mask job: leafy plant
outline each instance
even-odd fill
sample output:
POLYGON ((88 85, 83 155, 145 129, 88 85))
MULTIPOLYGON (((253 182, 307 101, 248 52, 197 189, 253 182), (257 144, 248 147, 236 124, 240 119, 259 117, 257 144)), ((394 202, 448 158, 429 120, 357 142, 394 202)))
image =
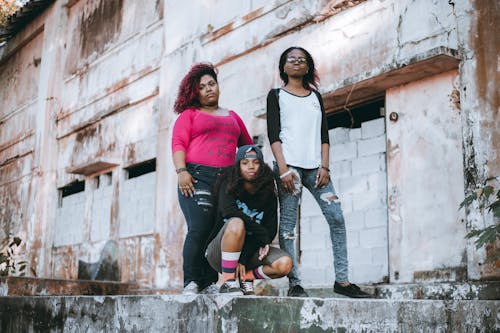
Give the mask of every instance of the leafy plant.
POLYGON ((0 28, 4 26, 6 23, 7 18, 18 10, 19 6, 16 2, 16 0, 0 0, 0 28))
POLYGON ((478 249, 486 244, 487 256, 487 262, 496 261, 500 260, 500 249, 495 246, 495 242, 500 239, 500 190, 496 190, 496 194, 494 187, 489 185, 484 185, 466 197, 460 205, 460 209, 465 207, 469 207, 473 202, 477 201, 480 209, 483 210, 485 209, 489 212, 493 214, 495 224, 481 229, 472 229, 465 237, 469 239, 477 237, 474 242, 478 249))
POLYGON ((12 275, 25 276, 25 272, 27 264, 27 261, 21 261, 17 260, 16 255, 16 249, 20 246, 22 242, 21 238, 17 237, 6 237, 0 245, 0 249, 2 249, 0 253, 0 276, 7 276, 12 275))

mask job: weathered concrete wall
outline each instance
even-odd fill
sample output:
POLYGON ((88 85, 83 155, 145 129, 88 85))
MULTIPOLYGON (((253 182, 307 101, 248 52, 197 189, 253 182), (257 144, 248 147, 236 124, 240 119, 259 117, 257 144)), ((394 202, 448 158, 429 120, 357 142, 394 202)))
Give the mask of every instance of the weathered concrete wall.
MULTIPOLYGON (((423 1, 369 1, 351 2, 356 5, 339 13, 331 9, 341 1, 308 2, 280 1, 278 6, 267 5, 249 15, 236 14, 231 10, 218 10, 217 4, 210 9, 220 14, 219 21, 226 17, 230 23, 223 25, 212 24, 210 15, 199 17, 198 24, 172 40, 166 40, 165 64, 179 64, 185 69, 171 77, 162 75, 165 92, 174 88, 180 77, 191 62, 203 58, 219 64, 222 90, 222 102, 238 111, 252 130, 252 135, 265 135, 265 122, 250 116, 262 113, 265 105, 265 96, 269 88, 280 85, 276 70, 279 53, 288 46, 298 44, 313 52, 322 80, 322 92, 326 95, 349 84, 355 92, 357 82, 374 78, 395 67, 403 67, 430 50, 442 47, 459 50, 462 57, 467 58, 475 54, 470 48, 468 27, 476 17, 471 2, 454 3, 423 1), (253 77, 242 82, 241 77, 253 77)), ((420 245, 416 243, 418 239, 433 239, 428 245, 428 251, 433 255, 449 246, 454 249, 447 258, 433 259, 425 258, 421 266, 407 268, 411 271, 409 279, 463 279, 464 253, 477 261, 468 260, 467 269, 469 278, 479 278, 482 273, 474 273, 484 261, 484 257, 478 259, 474 245, 463 242, 464 229, 456 209, 464 193, 459 181, 451 189, 437 184, 428 184, 428 188, 420 187, 418 197, 434 192, 436 196, 445 197, 452 192, 452 197, 446 204, 448 226, 456 233, 445 241, 437 239, 432 228, 422 228, 420 235, 410 235, 413 245, 408 245, 408 249, 417 253, 420 245), (435 274, 426 275, 426 271, 436 270, 435 274)), ((431 82, 426 88, 461 111, 461 121, 454 121, 455 140, 452 145, 454 152, 458 152, 456 144, 469 144, 464 135, 472 124, 467 115, 478 109, 459 103, 466 93, 471 100, 484 100, 478 94, 478 88, 466 78, 476 77, 474 73, 464 71, 461 64, 457 85, 452 89, 431 82)), ((453 153, 449 160, 458 179, 463 179, 459 169, 464 157, 453 153)), ((482 142, 478 142, 476 149, 487 155, 495 152, 482 142)), ((165 105, 172 105, 173 97, 161 92, 165 105)), ((327 107, 335 108, 335 100, 326 99, 327 107)), ((177 12, 184 9, 167 3, 168 8, 177 12)), ((167 24, 189 24, 180 22, 182 15, 167 24)), ((439 70, 431 68, 426 75, 438 74, 439 70)), ((467 218, 482 220, 481 215, 476 214, 467 218)), ((356 262, 352 262, 352 271, 359 269, 356 262)), ((465 188, 471 186, 471 182, 464 178, 465 188)), ((266 147, 266 157, 271 160, 270 150, 266 147)), ((494 71, 496 67, 490 64, 487 70, 494 71)), ((469 154, 466 150, 464 154, 466 160, 469 154)), ((412 221, 417 221, 419 216, 414 216, 412 221)), ((488 50, 493 48, 489 42, 488 50)), ((472 127, 480 124, 473 122, 472 127)), ((162 123, 169 123, 167 118, 162 123)), ((487 15, 485 10, 481 15, 487 15)))
MULTIPOLYGON (((434 277, 429 271, 449 269, 460 279, 464 275, 466 255, 465 226, 463 222, 463 212, 458 210, 459 204, 464 198, 463 182, 456 182, 463 176, 461 128, 460 111, 452 97, 456 90, 454 83, 457 73, 453 71, 403 86, 387 90, 386 98, 388 154, 389 220, 389 248, 391 268, 391 281, 411 282, 427 273, 429 279, 434 277), (398 119, 393 121, 388 118, 392 112, 398 113, 398 119), (444 93, 435 94, 436 90, 444 93)), ((449 279, 454 279, 450 274, 449 279)))
MULTIPOLYGON (((500 122, 498 82, 499 78, 497 64, 499 43, 499 26, 493 22, 498 22, 500 9, 498 2, 480 1, 475 0, 469 3, 456 2, 457 29, 459 33, 459 42, 463 50, 463 58, 460 68, 460 103, 462 111, 462 122, 464 126, 463 138, 464 142, 464 160, 465 182, 467 191, 475 190, 477 186, 488 184, 499 188, 500 162, 499 163, 500 122), (496 180, 487 180, 492 177, 497 177, 496 180)), ((476 252, 471 240, 468 245, 467 259, 468 263, 468 275, 473 278, 485 278, 498 276, 500 269, 493 264, 485 262, 486 253, 483 248, 476 252)), ((493 223, 492 216, 475 206, 467 212, 467 226, 474 228, 483 228, 493 223)))
POLYGON ((498 331, 500 327, 500 321, 498 317, 500 302, 496 301, 404 301, 301 298, 247 297, 234 298, 226 296, 209 297, 205 296, 116 296, 43 297, 0 297, 0 329, 4 332, 26 332, 107 331, 136 332, 347 332, 377 333, 382 332, 451 332, 462 333, 471 332, 486 333, 498 331))
POLYGON ((2 189, 0 196, 0 238, 2 239, 10 232, 15 233, 26 239, 27 215, 33 208, 28 199, 32 190, 33 153, 35 142, 36 119, 38 88, 40 77, 40 62, 43 43, 43 34, 38 31, 27 42, 23 48, 6 56, 2 60, 0 68, 0 99, 2 103, 0 110, 0 185, 2 189))
MULTIPOLYGON (((24 237, 31 266, 43 277, 76 278, 79 260, 95 262, 107 240, 118 242, 121 279, 139 281, 144 287, 179 288, 182 282, 181 255, 185 226, 176 198, 176 178, 170 156, 170 138, 175 115, 171 111, 180 79, 194 62, 209 61, 217 64, 220 72, 221 104, 238 112, 253 135, 265 135, 265 97, 269 88, 280 85, 277 67, 279 54, 290 45, 301 45, 313 53, 322 81, 321 89, 328 110, 336 110, 354 101, 367 100, 412 81, 427 80, 424 88, 432 93, 432 100, 447 101, 451 90, 427 78, 443 72, 430 55, 442 54, 447 70, 457 69, 455 54, 461 58, 452 98, 461 118, 453 124, 457 142, 463 144, 463 154, 449 159, 454 166, 464 164, 463 175, 455 168, 457 180, 450 189, 430 182, 418 194, 433 193, 438 197, 452 193, 453 200, 446 202, 443 211, 453 215, 439 232, 443 238, 433 238, 437 231, 424 227, 403 243, 405 250, 414 253, 420 251, 419 239, 431 239, 424 252, 432 254, 432 258, 411 257, 420 262, 406 267, 405 280, 411 280, 416 271, 439 271, 454 266, 467 267, 468 278, 498 276, 498 270, 482 265, 485 253, 460 240, 463 234, 455 206, 464 193, 491 175, 498 175, 498 95, 492 82, 484 77, 496 77, 497 34, 490 34, 490 27, 498 12, 495 2, 467 1, 325 0, 225 1, 209 2, 199 0, 138 2, 130 0, 61 0, 56 2, 0 50, 0 98, 0 222, 2 229, 24 237), (128 179, 127 168, 156 157, 156 170, 140 177, 128 179), (85 191, 60 200, 58 190, 77 180, 85 182, 85 191), (344 101, 335 94, 343 89, 352 92, 353 101, 344 101), (97 179, 109 174, 109 185, 97 187, 97 179), (74 200, 80 207, 78 212, 65 204, 74 200), (367 81, 374 83, 368 88, 356 89, 367 81), (412 68, 408 75, 401 74, 406 68, 412 68), (444 237, 458 230, 456 236, 444 237)), ((351 270, 363 282, 382 279, 382 273, 370 276, 351 249, 351 270)), ((492 221, 476 208, 466 213, 466 226, 482 226, 492 221)), ((390 254, 386 263, 382 252, 374 262, 383 270, 394 265, 390 254)), ((400 182, 395 185, 404 187, 402 180, 389 171, 388 178, 400 182)), ((266 162, 273 158, 265 139, 266 162)), ((412 131, 425 119, 416 117, 412 131)), ((324 224, 320 216, 311 223, 324 224)), ((426 165, 423 173, 431 171, 432 165, 426 165)), ((324 283, 329 285, 331 276, 325 276, 324 283)), ((429 215, 424 226, 432 224, 429 215)), ((357 235, 350 233, 351 243, 357 235)), ((444 279, 458 279, 450 275, 444 279)))

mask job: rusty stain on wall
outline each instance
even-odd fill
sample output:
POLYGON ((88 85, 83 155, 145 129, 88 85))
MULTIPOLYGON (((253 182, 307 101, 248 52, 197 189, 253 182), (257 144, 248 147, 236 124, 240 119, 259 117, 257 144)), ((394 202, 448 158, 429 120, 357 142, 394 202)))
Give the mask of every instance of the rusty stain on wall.
POLYGON ((78 244, 73 246, 63 246, 51 249, 52 251, 54 262, 52 266, 52 272, 53 276, 60 278, 67 279, 76 279, 78 272, 78 265, 76 257, 74 254, 79 252, 79 248, 78 244))
MULTIPOLYGON (((100 142, 99 138, 101 134, 101 123, 96 124, 88 127, 80 131, 76 134, 75 144, 73 148, 72 159, 73 161, 77 160, 80 154, 85 151, 87 145, 93 144, 97 144, 100 142)), ((73 166, 77 163, 72 163, 73 166)))
POLYGON ((89 10, 89 12, 84 11, 80 18, 80 54, 82 58, 86 58, 94 52, 99 54, 105 49, 106 45, 114 39, 119 33, 121 28, 122 18, 123 0, 95 0, 98 2, 96 7, 89 10))
POLYGON ((491 80, 498 81, 498 74, 496 71, 496 67, 498 55, 498 50, 500 43, 500 29, 498 25, 500 13, 499 5, 497 1, 487 1, 475 0, 474 3, 477 13, 476 24, 476 30, 471 30, 473 45, 475 52, 477 64, 476 69, 476 82, 479 94, 483 101, 491 103, 493 110, 498 110, 499 105, 497 85, 490 85, 491 80))
POLYGON ((330 17, 343 11, 359 4, 367 0, 330 0, 327 4, 323 6, 323 9, 319 12, 321 13, 314 18, 315 23, 320 22, 330 17))
POLYGON ((242 18, 245 23, 248 22, 249 22, 257 18, 262 14, 263 10, 263 8, 261 7, 243 16, 242 18))
POLYGON ((117 240, 119 232, 119 207, 120 209, 119 200, 120 182, 116 180, 117 176, 115 172, 114 178, 115 176, 115 181, 112 181, 113 190, 112 199, 110 210, 110 222, 109 238, 112 240, 117 240))
POLYGON ((226 34, 232 31, 233 29, 233 23, 231 22, 220 28, 212 32, 211 31, 210 38, 206 41, 208 42, 213 41, 226 34))
POLYGON ((163 19, 164 5, 164 0, 156 0, 156 5, 155 7, 157 15, 160 20, 163 19))
POLYGON ((500 42, 500 27, 498 23, 500 20, 500 5, 498 1, 486 1, 476 0, 473 2, 477 14, 475 21, 476 27, 470 31, 473 49, 476 59, 476 74, 475 79, 479 96, 483 105, 488 106, 484 109, 492 112, 482 117, 483 126, 491 133, 491 138, 489 141, 492 147, 490 155, 487 162, 489 175, 488 173, 487 177, 496 176, 500 176, 500 143, 500 99, 498 85, 500 76, 497 69, 498 58, 500 42))
POLYGON ((129 165, 134 164, 136 161, 136 157, 135 144, 129 144, 126 149, 126 164, 129 165))
POLYGON ((458 89, 454 88, 450 94, 450 101, 453 106, 456 110, 460 110, 460 93, 458 89))

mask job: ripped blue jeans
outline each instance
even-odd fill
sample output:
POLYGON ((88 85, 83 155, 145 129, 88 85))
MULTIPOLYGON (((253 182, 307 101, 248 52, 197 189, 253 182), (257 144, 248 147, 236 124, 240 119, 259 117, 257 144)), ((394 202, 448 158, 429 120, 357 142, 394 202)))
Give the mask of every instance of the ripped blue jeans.
POLYGON ((279 239, 280 247, 288 253, 292 257, 293 263, 293 267, 288 276, 290 287, 301 283, 297 271, 297 263, 295 251, 295 229, 298 219, 298 207, 302 194, 303 187, 307 188, 313 196, 319 205, 324 216, 329 226, 333 253, 335 274, 337 282, 348 282, 348 264, 346 234, 345 223, 340 203, 336 194, 331 179, 324 188, 315 188, 316 175, 319 169, 305 169, 297 167, 289 166, 290 169, 296 170, 300 178, 299 190, 293 195, 288 192, 283 188, 279 175, 279 171, 274 161, 274 170, 278 187, 280 210, 279 239))
POLYGON ((188 163, 186 167, 193 178, 198 181, 194 183, 195 191, 193 197, 185 197, 178 188, 178 197, 179 203, 187 224, 187 232, 183 248, 183 261, 184 287, 190 282, 195 281, 201 289, 218 280, 218 273, 212 269, 204 255, 205 245, 214 223, 216 208, 214 205, 215 201, 213 190, 217 178, 224 169, 196 164, 192 163, 188 163))

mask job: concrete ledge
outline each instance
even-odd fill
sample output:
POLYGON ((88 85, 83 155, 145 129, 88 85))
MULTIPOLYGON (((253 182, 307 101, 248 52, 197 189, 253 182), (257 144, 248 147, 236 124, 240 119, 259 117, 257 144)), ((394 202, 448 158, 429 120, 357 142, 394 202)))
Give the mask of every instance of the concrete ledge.
POLYGON ((422 300, 399 301, 375 299, 365 300, 273 297, 233 297, 218 295, 206 296, 161 295, 163 296, 93 296, 67 297, 56 296, 50 297, 0 297, 0 332, 98 332, 102 331, 139 332, 365 332, 494 332, 500 330, 500 301, 456 301, 422 300))
MULTIPOLYGON (((380 299, 401 300, 500 300, 500 281, 472 281, 470 282, 433 282, 394 284, 360 285, 363 290, 371 294, 376 298, 380 299)), ((269 280, 259 280, 256 284, 256 291, 259 295, 274 296, 286 296, 288 288, 288 281, 269 280)), ((310 296, 324 298, 346 298, 344 296, 334 293, 332 287, 325 288, 317 287, 309 288, 305 287, 310 296)))
POLYGON ((14 296, 63 295, 119 295, 128 294, 131 290, 135 290, 138 286, 134 283, 124 283, 107 281, 83 280, 51 279, 24 277, 0 277, 0 296, 14 296))
POLYGON ((395 284, 379 285, 366 289, 378 298, 382 298, 396 300, 412 299, 443 300, 500 300, 500 281, 479 281, 475 282, 448 282, 426 283, 400 284, 395 284))

